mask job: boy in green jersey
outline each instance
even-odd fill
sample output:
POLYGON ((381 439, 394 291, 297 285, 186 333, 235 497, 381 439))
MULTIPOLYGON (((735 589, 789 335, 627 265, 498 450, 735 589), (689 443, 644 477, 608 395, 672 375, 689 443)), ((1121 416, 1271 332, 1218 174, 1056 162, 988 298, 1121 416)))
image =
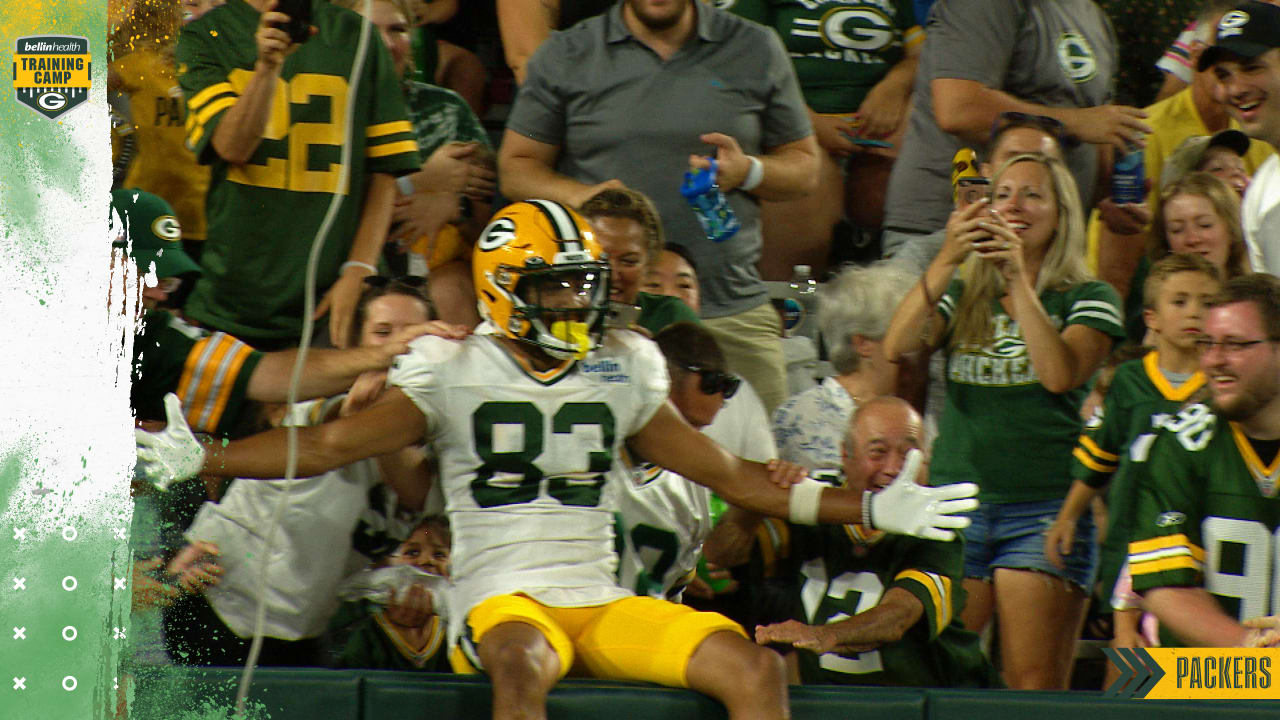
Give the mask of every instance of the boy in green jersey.
MULTIPOLYGON (((1196 342, 1202 332, 1209 300, 1220 289, 1218 270, 1201 256, 1179 254, 1167 256, 1154 265, 1143 287, 1144 319, 1157 347, 1142 357, 1120 364, 1103 403, 1087 423, 1074 450, 1073 482, 1065 503, 1045 537, 1047 558, 1061 566, 1063 555, 1070 553, 1077 521, 1097 495, 1107 491, 1108 528, 1101 555, 1099 594, 1109 601, 1127 555, 1135 491, 1129 470, 1130 464, 1145 454, 1161 424, 1170 419, 1204 384, 1204 375, 1199 370, 1196 342)), ((1140 647, 1138 627, 1142 609, 1117 596, 1111 605, 1116 612, 1113 647, 1140 647)))
POLYGON ((1250 274, 1229 280, 1207 314, 1199 361, 1212 397, 1211 406, 1191 405, 1163 423, 1144 462, 1132 464, 1138 492, 1128 556, 1134 591, 1142 594, 1144 607, 1158 617, 1163 645, 1222 647, 1270 647, 1280 643, 1275 555, 1280 544, 1280 485, 1277 458, 1280 454, 1280 280, 1268 274, 1250 274))

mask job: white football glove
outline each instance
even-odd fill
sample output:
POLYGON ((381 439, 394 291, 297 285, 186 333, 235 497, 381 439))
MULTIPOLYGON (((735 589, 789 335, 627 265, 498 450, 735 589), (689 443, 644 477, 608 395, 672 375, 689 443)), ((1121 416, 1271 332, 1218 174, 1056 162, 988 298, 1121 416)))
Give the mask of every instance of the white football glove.
POLYGON ((175 394, 169 393, 164 396, 167 424, 164 430, 154 433, 135 428, 135 436, 137 447, 137 462, 134 478, 150 482, 163 492, 174 483, 197 475, 203 467, 205 451, 202 445, 192 433, 183 415, 181 403, 175 394))
POLYGON ((968 527, 970 519, 956 514, 976 509, 979 504, 976 498, 978 487, 975 483, 961 483, 935 487, 922 486, 915 482, 923 463, 923 454, 917 449, 912 449, 907 455, 902 470, 889 486, 874 495, 868 491, 862 501, 870 504, 869 515, 873 527, 891 533, 915 536, 937 541, 951 541, 955 536, 954 530, 968 527))

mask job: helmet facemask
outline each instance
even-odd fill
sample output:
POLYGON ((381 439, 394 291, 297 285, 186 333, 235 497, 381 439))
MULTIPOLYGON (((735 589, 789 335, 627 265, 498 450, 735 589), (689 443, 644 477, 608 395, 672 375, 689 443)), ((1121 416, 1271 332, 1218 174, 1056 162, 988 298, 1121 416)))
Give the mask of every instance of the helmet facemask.
MULTIPOLYGON (((512 336, 536 346, 555 358, 581 360, 601 343, 608 311, 609 285, 609 267, 607 263, 595 261, 585 252, 582 258, 564 257, 575 253, 562 253, 557 255, 552 265, 530 263, 531 267, 517 268, 504 265, 499 267, 498 273, 514 273, 518 278, 511 294, 512 308, 509 331, 512 336)), ((498 286, 510 286, 499 280, 498 286)))

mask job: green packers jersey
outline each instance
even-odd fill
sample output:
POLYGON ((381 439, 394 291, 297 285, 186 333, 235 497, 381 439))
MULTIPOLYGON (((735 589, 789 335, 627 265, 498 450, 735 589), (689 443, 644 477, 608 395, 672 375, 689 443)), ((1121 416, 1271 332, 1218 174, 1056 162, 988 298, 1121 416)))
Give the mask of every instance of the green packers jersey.
POLYGON ((905 54, 906 50, 923 43, 924 35, 916 19, 911 0, 719 0, 714 4, 733 13, 775 29, 781 38, 792 60, 807 105, 817 113, 849 113, 858 109, 866 95, 905 54))
POLYGON ((1144 458, 1161 424, 1173 417, 1190 397, 1204 386, 1204 375, 1198 371, 1178 387, 1171 385, 1159 368, 1158 352, 1152 351, 1142 358, 1126 362, 1118 367, 1102 406, 1087 423, 1074 451, 1073 476, 1094 488, 1108 487, 1108 532, 1101 549, 1100 581, 1102 597, 1109 602, 1115 582, 1127 555, 1136 491, 1130 471, 1132 453, 1144 458))
MULTIPOLYGON (((1017 323, 993 300, 991 304, 992 338, 981 346, 967 345, 947 348, 946 399, 933 452, 930 476, 935 485, 967 481, 979 483, 981 502, 1034 502, 1063 498, 1069 485, 1072 452, 1083 425, 1078 412, 1088 389, 1082 386, 1063 393, 1051 393, 1040 382, 1017 323)), ((1111 286, 1092 280, 1064 290, 1045 290, 1038 298, 1051 322, 1060 330, 1075 324, 1089 327, 1117 340, 1124 337, 1119 300, 1111 286)), ((964 291, 963 282, 955 280, 937 304, 949 325, 964 291)))
POLYGON ((438 148, 448 142, 478 143, 487 148, 491 148, 491 142, 481 122, 462 97, 452 90, 421 82, 405 81, 403 85, 408 116, 418 143, 420 155, 425 160, 438 148))
POLYGON ((866 531, 859 526, 792 526, 792 562, 797 563, 800 580, 793 607, 793 617, 812 625, 837 622, 875 607, 889 588, 899 587, 913 594, 925 608, 920 620, 899 640, 868 652, 846 654, 800 652, 801 679, 806 683, 940 687, 988 687, 998 684, 994 670, 981 652, 977 636, 963 629, 956 618, 964 603, 962 540, 945 543, 866 531))
POLYGON ((1221 420, 1205 406, 1196 403, 1163 424, 1146 461, 1132 466, 1139 493, 1128 556, 1135 592, 1170 586, 1204 586, 1218 601, 1227 614, 1240 620, 1280 612, 1280 576, 1276 575, 1280 550, 1280 499, 1277 495, 1280 461, 1264 464, 1237 425, 1221 420))
POLYGON ((201 162, 213 165, 206 206, 208 242, 202 257, 204 274, 185 306, 190 318, 250 340, 295 338, 301 335, 305 268, 309 251, 334 194, 343 198, 319 256, 317 298, 334 283, 347 256, 359 222, 370 173, 401 174, 418 169, 421 162, 390 56, 374 32, 355 97, 348 84, 362 24, 357 14, 322 1, 313 2, 313 24, 319 31, 289 55, 275 84, 271 110, 259 144, 246 164, 231 164, 220 158, 210 143, 217 127, 249 83, 257 54, 254 36, 260 14, 242 0, 231 0, 184 27, 177 48, 181 86, 187 99, 187 143, 201 162), (350 144, 349 176, 342 182, 342 145, 350 144), (345 125, 347 109, 353 110, 351 129, 345 125))
POLYGON ((366 600, 343 603, 335 614, 329 626, 331 645, 335 654, 333 665, 340 668, 440 672, 452 672, 447 656, 446 632, 438 614, 431 617, 425 645, 421 650, 412 648, 384 616, 381 606, 366 600))
POLYGON ((193 431, 228 436, 244 434, 253 423, 248 410, 252 405, 247 398, 248 383, 262 355, 237 339, 221 332, 210 333, 190 325, 172 314, 162 311, 147 311, 142 318, 143 330, 135 340, 131 394, 131 406, 138 419, 165 421, 163 396, 172 391, 182 400, 185 417, 193 431))

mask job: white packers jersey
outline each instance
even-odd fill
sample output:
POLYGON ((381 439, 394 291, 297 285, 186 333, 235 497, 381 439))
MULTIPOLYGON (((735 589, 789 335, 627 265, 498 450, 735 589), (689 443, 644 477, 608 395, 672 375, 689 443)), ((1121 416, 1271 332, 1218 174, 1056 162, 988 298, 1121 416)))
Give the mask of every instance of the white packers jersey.
POLYGON ((619 565, 618 577, 621 585, 641 595, 665 598, 681 591, 696 568, 702 545, 712 529, 710 513, 710 490, 675 473, 646 462, 634 467, 620 468, 618 533, 619 565))
POLYGON ((535 372, 492 336, 472 336, 459 343, 428 336, 415 340, 390 371, 389 381, 400 388, 426 415, 429 437, 440 459, 440 477, 453 537, 452 576, 455 586, 455 618, 465 618, 471 607, 491 596, 521 592, 547 605, 565 607, 598 605, 631 594, 616 585, 612 526, 616 501, 615 492, 604 492, 623 440, 641 430, 668 397, 666 364, 654 343, 632 332, 610 332, 601 346, 581 362, 572 362, 545 373, 535 372))

